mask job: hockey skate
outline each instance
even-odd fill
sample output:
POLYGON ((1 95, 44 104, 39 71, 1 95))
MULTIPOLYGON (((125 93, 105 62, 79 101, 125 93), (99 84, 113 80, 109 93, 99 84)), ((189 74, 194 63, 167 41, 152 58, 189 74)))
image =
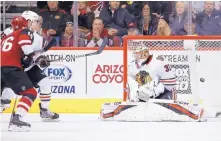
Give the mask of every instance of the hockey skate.
POLYGON ((1 99, 1 109, 0 113, 2 113, 5 109, 10 108, 11 100, 7 99, 1 99))
POLYGON ((13 115, 11 122, 10 122, 8 130, 14 132, 26 132, 30 130, 31 126, 30 124, 25 122, 21 120, 21 116, 17 114, 13 114, 12 117, 13 115))
POLYGON ((56 122, 60 121, 59 118, 59 114, 55 113, 49 111, 49 109, 42 108, 40 103, 39 102, 40 113, 40 117, 41 117, 43 122, 56 122))

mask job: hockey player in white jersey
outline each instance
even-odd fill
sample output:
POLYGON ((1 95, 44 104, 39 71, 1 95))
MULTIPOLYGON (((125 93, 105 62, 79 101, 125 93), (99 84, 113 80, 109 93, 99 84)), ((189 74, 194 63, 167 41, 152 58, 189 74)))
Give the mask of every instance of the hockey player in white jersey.
POLYGON ((129 64, 128 69, 128 97, 127 102, 105 103, 102 108, 101 113, 101 118, 105 120, 142 121, 167 121, 171 120, 182 121, 198 121, 201 117, 202 113, 201 108, 196 108, 194 112, 190 111, 188 108, 174 102, 176 99, 176 93, 175 89, 176 81, 176 77, 174 73, 171 69, 169 64, 165 63, 163 56, 154 56, 149 50, 149 48, 144 45, 140 47, 136 47, 133 51, 134 60, 129 64))
POLYGON ((151 52, 145 47, 139 47, 134 50, 134 54, 133 54, 135 59, 129 64, 128 71, 128 84, 130 89, 129 98, 130 101, 136 101, 134 102, 143 101, 148 101, 149 98, 160 99, 171 99, 175 100, 176 98, 176 93, 174 87, 176 84, 176 77, 174 73, 171 69, 169 64, 165 64, 164 62, 164 58, 161 56, 155 56, 149 53, 151 52))
MULTIPOLYGON (((40 88, 40 96, 39 94, 40 101, 39 105, 40 111, 40 116, 42 119, 42 121, 59 121, 59 115, 56 113, 54 113, 49 110, 49 106, 51 98, 51 83, 49 79, 39 67, 37 64, 30 64, 29 60, 32 60, 28 58, 27 58, 23 60, 22 59, 23 66, 24 64, 25 71, 28 76, 33 83, 36 88, 40 88)), ((38 33, 41 29, 42 18, 32 11, 26 11, 22 13, 22 17, 29 21, 29 28, 32 32, 33 30, 34 40, 32 46, 36 51, 41 50, 43 45, 43 40, 42 36, 38 33)), ((8 108, 9 99, 13 96, 9 94, 13 92, 9 88, 5 88, 2 93, 2 102, 6 102, 6 106, 2 108, 8 108)), ((45 57, 40 54, 33 57, 37 60, 38 60, 42 61, 44 65, 40 67, 46 67, 50 65, 45 57)))

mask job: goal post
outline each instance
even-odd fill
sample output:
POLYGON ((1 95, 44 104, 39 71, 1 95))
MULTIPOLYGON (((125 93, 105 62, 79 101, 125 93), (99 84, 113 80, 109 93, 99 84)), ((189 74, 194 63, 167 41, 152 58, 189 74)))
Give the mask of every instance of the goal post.
POLYGON ((124 89, 123 101, 127 100, 127 96, 128 65, 133 59, 132 54, 133 50, 140 46, 148 47, 151 52, 155 56, 164 56, 165 60, 169 63, 177 78, 177 83, 176 88, 178 95, 178 99, 193 100, 198 100, 202 97, 211 97, 216 99, 216 95, 217 96, 221 97, 220 88, 219 84, 221 79, 221 36, 125 36, 123 44, 123 50, 124 75, 124 81, 123 85, 124 89))

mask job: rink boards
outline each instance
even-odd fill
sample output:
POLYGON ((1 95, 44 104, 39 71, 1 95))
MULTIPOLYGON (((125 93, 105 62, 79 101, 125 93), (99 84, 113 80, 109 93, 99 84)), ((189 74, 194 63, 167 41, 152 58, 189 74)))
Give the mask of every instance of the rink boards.
MULTIPOLYGON (((51 81, 52 85, 52 94, 51 109, 60 113, 99 113, 102 104, 106 102, 113 102, 120 101, 123 97, 123 80, 124 82, 123 73, 124 68, 123 65, 123 48, 114 48, 106 49, 99 55, 76 59, 75 55, 88 53, 96 51, 96 48, 92 49, 84 48, 55 48, 46 54, 49 60, 60 59, 60 61, 52 63, 51 66, 44 70, 45 73, 51 81)), ((196 59, 197 77, 197 93, 206 98, 208 97, 216 99, 216 97, 220 95, 219 84, 221 77, 221 63, 219 62, 221 59, 221 50, 205 51, 197 51, 196 59), (204 82, 200 82, 200 78, 204 78, 204 82)), ((190 79, 190 68, 188 64, 194 62, 190 62, 188 54, 181 51, 174 51, 166 52, 162 50, 152 52, 155 56, 162 55, 166 56, 166 61, 173 66, 173 70, 179 79, 179 82, 176 87, 181 97, 188 97, 192 95, 190 79)), ((33 113, 39 112, 38 104, 40 99, 37 99, 30 111, 33 113)), ((10 109, 5 112, 9 112, 12 110, 10 109)))

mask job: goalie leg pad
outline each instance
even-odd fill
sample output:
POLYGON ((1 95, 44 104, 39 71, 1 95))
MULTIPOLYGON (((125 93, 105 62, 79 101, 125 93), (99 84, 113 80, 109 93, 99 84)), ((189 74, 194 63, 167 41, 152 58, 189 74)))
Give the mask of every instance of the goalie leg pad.
POLYGON ((116 104, 112 103, 107 103, 103 105, 101 112, 101 119, 105 120, 124 121, 150 121, 148 122, 155 121, 198 121, 198 118, 197 120, 189 117, 189 116, 175 112, 158 104, 157 104, 150 102, 144 103, 146 102, 133 102, 129 103, 120 103, 116 104))

